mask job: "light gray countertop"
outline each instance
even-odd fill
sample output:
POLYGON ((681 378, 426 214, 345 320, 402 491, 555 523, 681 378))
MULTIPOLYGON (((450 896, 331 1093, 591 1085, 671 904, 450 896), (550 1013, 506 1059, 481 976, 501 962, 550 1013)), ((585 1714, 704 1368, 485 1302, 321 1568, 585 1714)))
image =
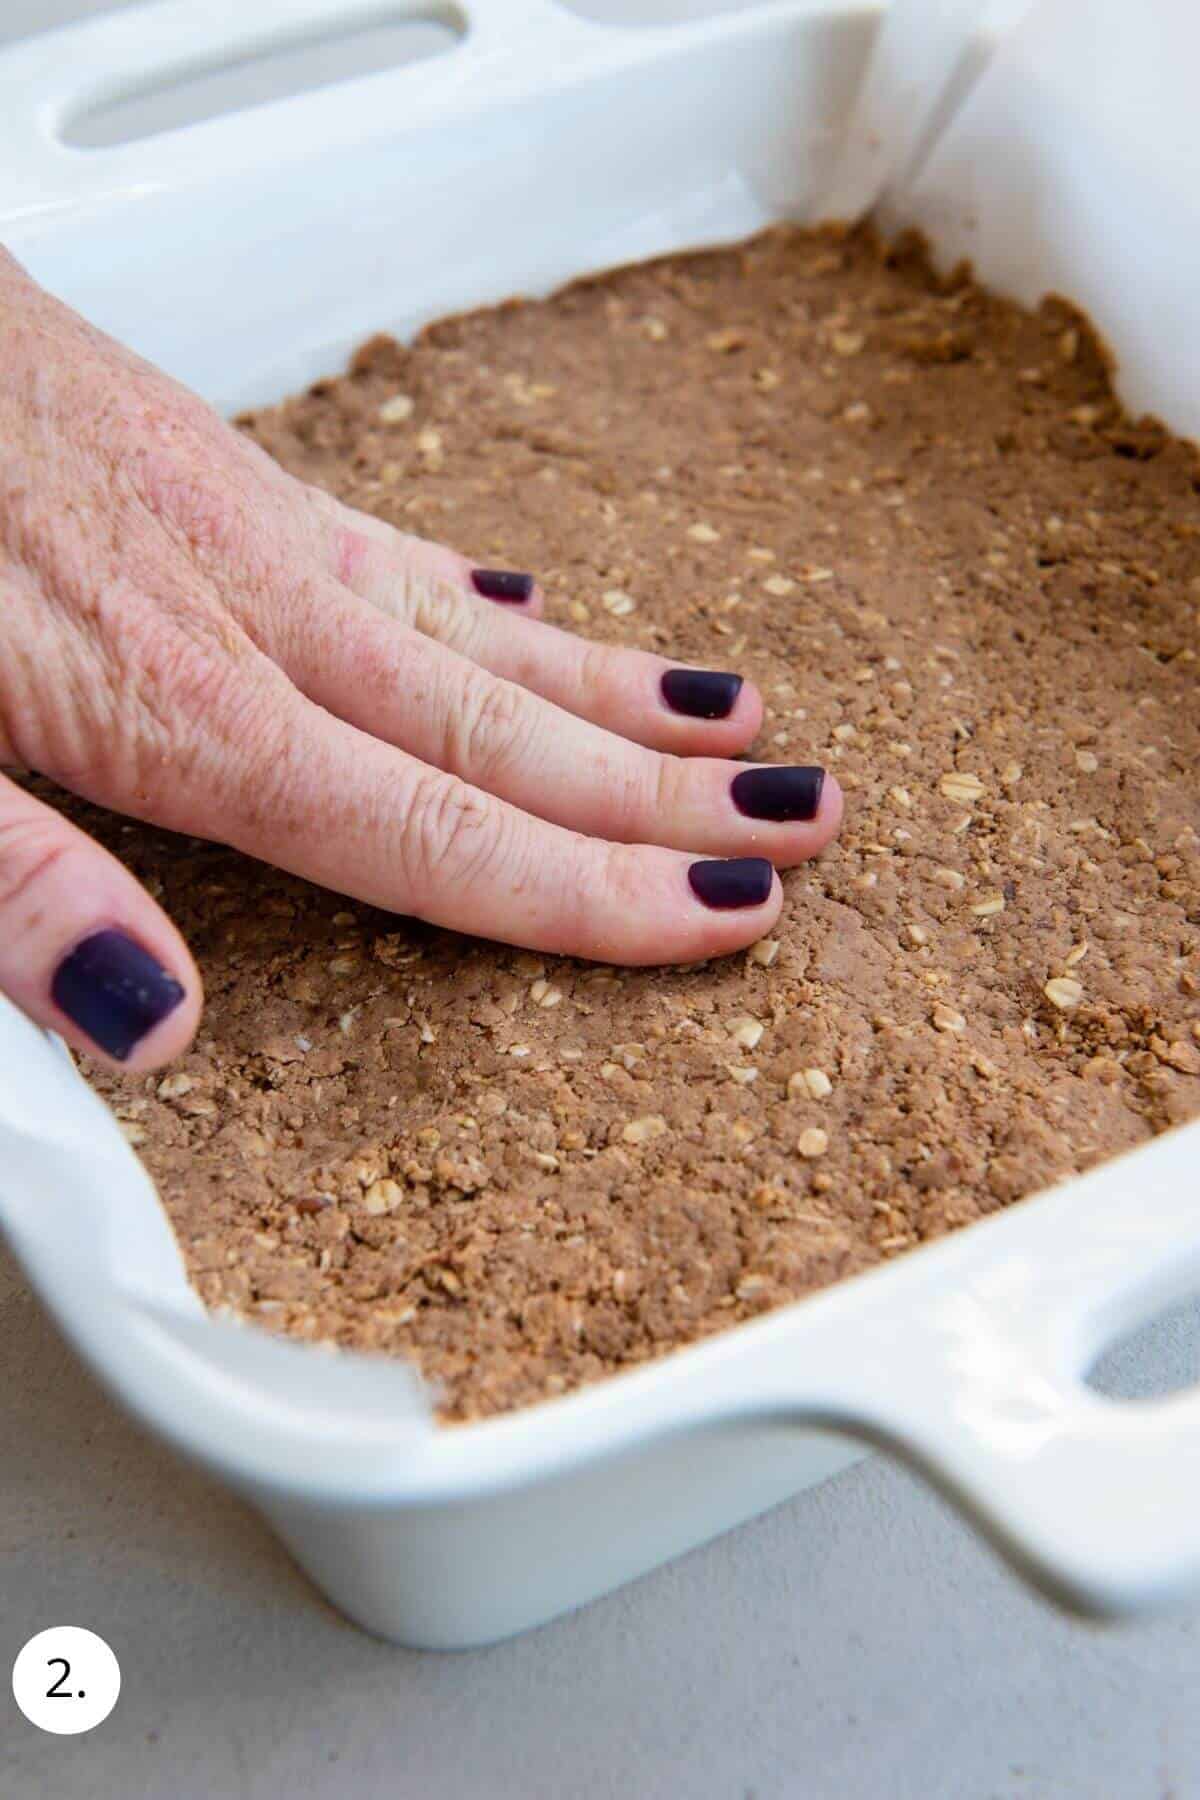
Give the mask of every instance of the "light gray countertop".
MULTIPOLYGON (((0 1250, 0 1793, 8 1800, 416 1800, 778 1800, 1028 1800, 1184 1800, 1200 1793, 1200 1648, 1195 1615, 1108 1630, 1066 1621, 1022 1589, 939 1503, 900 1472, 875 1459, 579 1614, 491 1651, 441 1657, 389 1649, 346 1624, 311 1590, 257 1520, 205 1478, 178 1465, 115 1412, 68 1354, 0 1250), (20 1644, 45 1625, 87 1625, 110 1640, 123 1666, 123 1694, 112 1717, 87 1737, 50 1737, 25 1721, 11 1697, 7 1672, 20 1644)), ((1200 1315, 1193 1310, 1160 1335, 1154 1355, 1123 1359, 1124 1384, 1135 1388, 1154 1364, 1194 1379, 1200 1315)), ((100 9, 114 0, 2 0, 0 40, 100 9)))

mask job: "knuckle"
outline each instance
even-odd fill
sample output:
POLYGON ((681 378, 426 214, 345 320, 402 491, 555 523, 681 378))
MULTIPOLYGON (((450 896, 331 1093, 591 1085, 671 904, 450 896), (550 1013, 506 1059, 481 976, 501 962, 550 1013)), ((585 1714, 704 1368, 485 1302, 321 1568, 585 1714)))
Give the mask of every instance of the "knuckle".
POLYGON ((555 898, 555 912, 568 942, 582 947, 582 954, 603 959, 624 960, 632 922, 646 911, 646 890, 644 852, 619 842, 574 836, 555 898))
POLYGON ((189 723, 212 716, 220 701, 229 672, 219 658, 184 632, 172 629, 149 634, 129 672, 129 682, 141 704, 156 717, 169 713, 171 719, 189 723))
POLYGON ((0 819, 0 912, 8 922, 5 932, 13 930, 13 918, 22 915, 25 926, 36 925, 41 909, 39 895, 43 894, 67 854, 70 840, 62 822, 55 814, 38 809, 0 819))
POLYGON ((334 533, 335 557, 335 573, 339 582, 356 591, 358 584, 369 563, 372 546, 365 533, 356 528, 337 524, 334 533))
POLYGON ((408 865, 406 871, 411 889, 418 894, 451 881, 468 881, 482 878, 502 847, 502 832, 498 830, 494 806, 473 787, 453 776, 446 777, 431 770, 418 775, 410 801, 402 849, 408 865))
POLYGON ((202 474, 207 462, 170 450, 147 448, 132 460, 130 472, 135 491, 145 509, 201 558, 234 555, 246 546, 248 534, 243 504, 234 488, 202 474))
POLYGON ((508 765, 527 754, 532 708, 528 695, 511 682, 474 670, 468 675, 457 698, 451 697, 447 712, 445 768, 487 786, 496 781, 508 765))
POLYGON ((208 809, 219 819, 221 836, 251 850, 279 834, 291 841, 314 829, 317 835, 333 842, 346 830, 345 812, 337 800, 323 804, 312 795, 312 767, 306 759, 306 747, 295 731, 289 708, 268 688, 245 682, 226 690, 216 728, 217 738, 211 757, 214 769, 208 809))
POLYGON ((619 823, 618 836, 624 839, 642 839, 653 831, 656 822, 675 819, 677 800, 677 777, 671 758, 651 752, 635 751, 619 759, 619 767, 613 771, 610 782, 619 823))
POLYGON ((418 630, 464 654, 471 654, 478 645, 481 636, 479 614, 463 594, 447 579, 418 570, 407 564, 398 571, 397 578, 407 616, 418 630))
MULTIPOLYGON (((236 835, 241 844, 261 841, 273 827, 288 829, 302 822, 307 810, 305 773, 286 696, 287 680, 269 664, 249 675, 233 666, 190 667, 182 677, 187 697, 173 716, 183 720, 168 773, 176 785, 182 772, 188 811, 194 815, 197 807, 222 822, 222 834, 236 835)), ((338 821, 330 818, 328 827, 335 831, 338 821)))
POLYGON ((582 646, 579 667, 579 687, 599 717, 619 709, 626 683, 622 670, 627 667, 626 660, 632 653, 614 649, 610 646, 588 642, 582 646))
POLYGON ((120 789, 121 804, 167 824, 193 803, 191 785, 203 761, 211 778, 214 742, 242 746, 261 741, 262 683, 249 679, 231 621, 195 619, 186 627, 151 610, 133 609, 126 621, 118 667, 113 671, 110 728, 107 735, 108 787, 120 789))
POLYGON ((589 872, 589 892, 601 893, 607 905, 616 909, 619 916, 626 917, 644 910, 646 898, 645 854, 640 847, 618 842, 601 842, 599 852, 599 866, 589 872))
POLYGON ((675 775, 669 758, 635 748, 614 737, 590 761, 593 779, 604 796, 605 834, 617 841, 643 840, 652 833, 657 822, 674 817, 675 775))
MULTIPOLYGON (((186 830, 199 813, 209 815, 221 799, 216 790, 246 764, 252 747, 256 761, 267 761, 263 746, 280 688, 290 685, 220 605, 200 591, 178 591, 156 598, 124 579, 99 583, 89 598, 88 614, 56 638, 56 679, 50 684, 15 659, 0 674, 0 749, 94 801, 186 830)), ((274 772, 280 745, 271 754, 274 772)))
POLYGON ((682 811, 688 772, 685 764, 679 757, 655 752, 644 752, 639 759, 644 771, 645 794, 644 805, 652 818, 674 820, 682 811))
POLYGON ((306 481, 297 475, 293 477, 309 505, 320 518, 335 527, 345 522, 350 515, 347 507, 326 489, 314 482, 306 481))
POLYGON ((310 489, 322 522, 329 565, 338 582, 367 599, 382 612, 426 636, 471 655, 483 634, 481 617, 462 584, 449 569, 438 565, 448 554, 420 538, 394 529, 376 518, 356 512, 318 490, 310 489))

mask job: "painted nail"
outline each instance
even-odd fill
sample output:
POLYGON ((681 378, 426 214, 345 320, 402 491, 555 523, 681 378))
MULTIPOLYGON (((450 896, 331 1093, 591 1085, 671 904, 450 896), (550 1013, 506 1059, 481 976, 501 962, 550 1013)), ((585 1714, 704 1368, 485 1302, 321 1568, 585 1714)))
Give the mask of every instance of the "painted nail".
POLYGON ((475 590, 482 596, 495 601, 508 602, 523 602, 529 599, 534 587, 534 577, 528 573, 479 568, 472 570, 470 578, 475 590))
POLYGON ((668 707, 679 714, 709 720, 725 719, 732 712, 744 680, 739 674, 679 668, 666 671, 661 680, 661 692, 668 707))
POLYGON ((110 927, 83 940, 59 964, 50 987, 54 1003, 105 1052, 123 1062, 142 1038, 171 1013, 184 997, 185 990, 145 949, 120 930, 110 927))
POLYGON ((739 811, 749 817, 777 822, 812 821, 818 812, 825 775, 824 768, 801 766, 765 766, 745 770, 736 776, 731 783, 732 798, 739 811))
POLYGON ((710 908, 725 910, 761 905, 770 897, 773 881, 773 866, 768 860, 761 858, 738 858, 725 860, 706 860, 694 862, 688 870, 689 884, 700 901, 710 908))

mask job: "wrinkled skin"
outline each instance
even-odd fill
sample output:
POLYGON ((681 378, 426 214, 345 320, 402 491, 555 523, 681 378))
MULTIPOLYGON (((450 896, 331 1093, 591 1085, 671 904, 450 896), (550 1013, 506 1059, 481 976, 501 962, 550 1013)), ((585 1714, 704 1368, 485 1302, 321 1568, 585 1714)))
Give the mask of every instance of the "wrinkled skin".
MULTIPOLYGON (((726 719, 690 719, 669 710, 659 688, 665 659, 590 644, 540 622, 540 591, 521 604, 498 604, 473 592, 468 557, 395 531, 289 476, 195 397, 100 334, 40 289, 0 250, 0 764, 40 772, 75 793, 136 818, 225 843, 378 906, 530 947, 625 963, 690 961, 734 950, 770 929, 782 904, 777 876, 763 903, 722 911, 701 904, 686 877, 695 858, 765 857, 782 867, 818 852, 838 828, 842 799, 829 779, 813 822, 769 823, 741 816, 728 786, 761 722, 761 699, 746 683, 726 719)), ((182 985, 182 997, 122 1060, 131 1068, 157 1066, 187 1045, 200 1015, 201 984, 184 942, 122 865, 61 817, 0 775, 0 991, 84 1050, 97 1047, 51 998, 54 973, 73 946, 104 926, 123 930, 182 985)))

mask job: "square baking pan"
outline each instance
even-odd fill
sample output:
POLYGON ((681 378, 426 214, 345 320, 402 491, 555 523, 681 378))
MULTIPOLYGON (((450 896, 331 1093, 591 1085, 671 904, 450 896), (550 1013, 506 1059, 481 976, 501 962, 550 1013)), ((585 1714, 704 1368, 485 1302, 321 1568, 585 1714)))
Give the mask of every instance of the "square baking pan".
MULTIPOLYGON (((579 1393, 476 1424, 441 1428, 404 1364, 310 1349, 203 1312, 150 1181, 107 1110, 57 1043, 0 1000, 0 1222, 38 1295, 88 1366, 126 1410, 256 1505, 333 1603, 370 1630, 409 1645, 456 1648, 501 1638, 582 1602, 825 1477, 873 1445, 901 1458, 945 1492, 1024 1574, 1072 1606, 1103 1615, 1144 1610, 1200 1587, 1200 1402, 1191 1393, 1133 1406, 1102 1399, 1084 1377, 1109 1340, 1196 1285, 1200 1270, 1200 1124, 1188 1127, 882 1268, 579 1393)), ((639 258, 739 238, 777 219, 813 217, 882 9, 809 0, 720 7, 718 0, 473 0, 454 5, 341 4, 328 0, 169 0, 28 41, 0 54, 0 236, 48 287, 226 411, 275 399, 336 368, 360 339, 639 258), (238 57, 416 19, 440 25, 449 47, 428 59, 139 140, 80 149, 80 120, 238 57)), ((1054 288, 1084 305, 1120 353, 1122 395, 1185 431, 1200 428, 1198 334, 1184 330, 1198 291, 1197 149, 1180 158, 1200 28, 1182 16, 1156 47, 1148 7, 1093 0, 1088 45, 1107 47, 1120 77, 1073 86, 1048 51, 1078 29, 1079 6, 1048 0, 1035 28, 1016 27, 895 203, 949 260, 969 252, 986 280, 1029 301, 1054 288)))

